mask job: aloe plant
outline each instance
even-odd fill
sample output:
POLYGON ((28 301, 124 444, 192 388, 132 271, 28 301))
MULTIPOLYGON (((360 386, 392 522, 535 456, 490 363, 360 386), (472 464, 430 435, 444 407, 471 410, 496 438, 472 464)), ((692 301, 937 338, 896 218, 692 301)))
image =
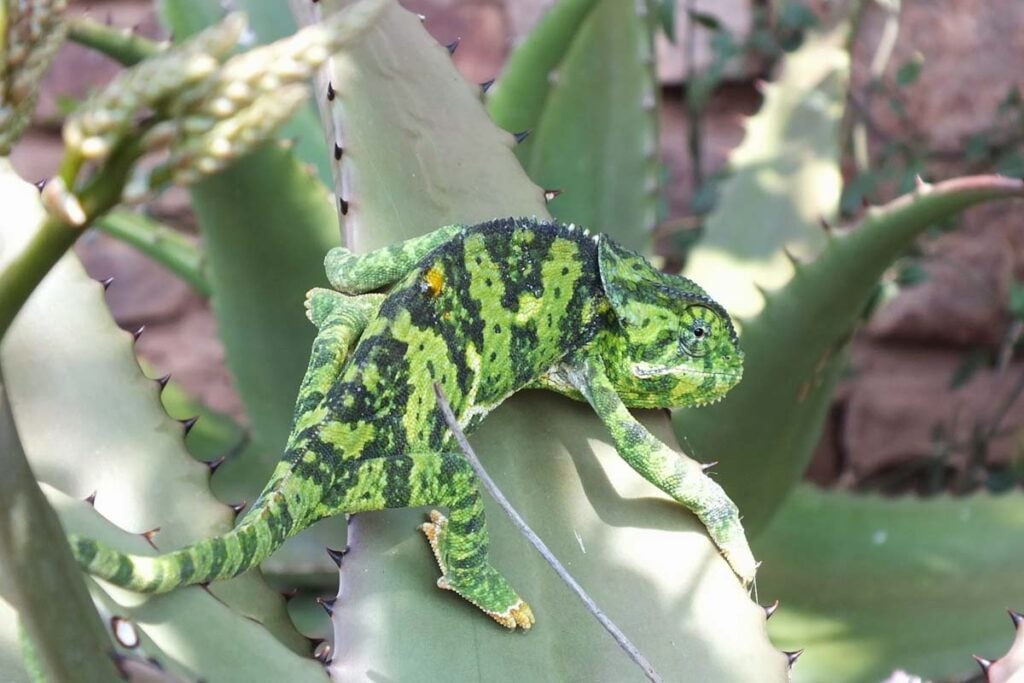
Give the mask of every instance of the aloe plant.
MULTIPOLYGON (((19 444, 63 526, 135 552, 167 549, 226 530, 235 513, 210 493, 210 469, 184 450, 184 434, 159 404, 188 402, 166 379, 154 383, 139 371, 129 336, 115 328, 102 300, 103 287, 87 279, 72 255, 60 256, 82 231, 77 225, 93 222, 140 247, 210 296, 229 364, 252 423, 253 443, 214 474, 213 488, 228 501, 253 495, 271 468, 288 431, 293 401, 313 333, 302 315, 302 292, 322 282, 321 255, 343 241, 359 252, 420 234, 450 222, 472 223, 497 216, 550 215, 586 223, 644 251, 661 203, 652 43, 654 8, 612 0, 562 0, 513 57, 486 100, 453 69, 447 50, 393 0, 293 2, 299 22, 259 0, 238 3, 250 14, 256 42, 280 40, 296 23, 338 21, 341 5, 356 4, 362 18, 350 42, 323 67, 313 105, 298 103, 278 142, 247 118, 261 141, 225 167, 185 140, 172 143, 173 165, 163 174, 138 175, 133 163, 139 149, 120 137, 133 123, 74 118, 61 177, 42 196, 5 166, 0 170, 0 322, 16 318, 0 348, 5 387, 14 423, 3 432, 19 444), (130 214, 104 214, 128 186, 130 197, 172 178, 189 184, 203 240, 201 250, 130 214), (97 159, 91 185, 79 178, 82 156, 97 159), (45 259, 25 259, 42 234, 45 259), (331 124, 325 137, 313 109, 331 124)), ((720 459, 719 477, 744 510, 746 526, 762 530, 760 595, 786 603, 772 627, 775 645, 764 628, 770 612, 750 600, 695 520, 651 490, 615 456, 599 423, 585 406, 544 393, 512 399, 474 435, 474 447, 505 494, 602 608, 666 678, 787 681, 794 658, 778 649, 810 647, 795 673, 798 680, 853 680, 881 676, 899 665, 937 676, 963 672, 969 661, 959 650, 997 651, 996 635, 980 615, 1019 589, 1022 523, 1014 498, 885 501, 809 491, 797 485, 844 359, 843 345, 862 314, 877 278, 904 245, 931 223, 973 203, 1024 194, 1019 182, 989 177, 924 184, 912 195, 870 212, 857 228, 827 234, 817 224, 839 201, 838 122, 843 108, 849 60, 845 14, 788 58, 732 162, 732 177, 687 270, 741 316, 748 376, 731 399, 710 410, 646 414, 643 421, 659 437, 671 443, 673 426, 684 446, 703 459, 720 459), (884 607, 901 599, 933 606, 937 596, 955 592, 964 575, 933 567, 956 552, 945 532, 969 508, 976 542, 989 544, 985 553, 964 550, 960 562, 978 577, 970 603, 932 611, 940 630, 890 618, 884 607), (848 554, 870 542, 855 580, 840 581, 840 571, 858 561, 848 554), (874 640, 845 636, 827 628, 841 622, 848 634, 874 633, 874 640), (882 526, 894 543, 874 542, 882 526), (882 595, 872 587, 886 581, 892 591, 882 595)), ((528 637, 510 636, 432 586, 436 571, 416 530, 421 511, 394 511, 331 521, 294 539, 263 570, 337 597, 322 601, 331 621, 308 617, 312 599, 301 595, 289 605, 307 633, 335 634, 314 652, 289 621, 282 599, 257 572, 209 588, 188 588, 148 599, 80 578, 65 554, 23 546, 25 572, 5 570, 0 595, 23 611, 20 628, 12 609, 0 600, 0 679, 24 680, 36 664, 60 681, 61 656, 78 655, 108 674, 153 660, 177 680, 487 679, 512 671, 529 680, 644 678, 510 524, 492 512, 493 553, 524 593, 532 596, 539 621, 528 637), (55 647, 42 628, 49 613, 30 571, 60 570, 78 590, 77 610, 88 618, 70 623, 68 640, 55 647)), ((224 39, 208 85, 187 85, 157 102, 166 135, 182 135, 183 123, 229 73, 235 39, 224 39)), ((72 36, 146 69, 178 55, 97 26, 72 27, 72 36)), ((161 14, 180 42, 223 19, 220 9, 202 0, 160 0, 161 14)), ((221 417, 206 415, 189 435, 189 449, 209 457, 237 446, 242 430, 221 417)), ((1019 647, 988 668, 992 680, 1005 680, 1019 647)), ((46 505, 35 484, 25 489, 35 505, 46 505)), ((11 510, 0 507, 0 530, 11 527, 11 510)))

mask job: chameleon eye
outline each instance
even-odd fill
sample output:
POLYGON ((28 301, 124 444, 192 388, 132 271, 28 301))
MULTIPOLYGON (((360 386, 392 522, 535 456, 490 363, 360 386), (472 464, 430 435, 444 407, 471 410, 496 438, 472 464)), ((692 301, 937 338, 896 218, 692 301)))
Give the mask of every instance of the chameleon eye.
POLYGON ((693 307, 684 314, 684 318, 691 318, 684 322, 680 339, 680 346, 683 352, 692 357, 700 357, 708 354, 708 346, 707 342, 713 334, 713 319, 708 319, 715 314, 702 307, 693 307))

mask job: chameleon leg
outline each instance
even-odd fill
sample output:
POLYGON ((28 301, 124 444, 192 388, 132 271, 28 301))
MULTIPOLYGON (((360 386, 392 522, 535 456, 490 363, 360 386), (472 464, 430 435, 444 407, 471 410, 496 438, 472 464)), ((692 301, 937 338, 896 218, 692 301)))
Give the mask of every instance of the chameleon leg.
POLYGON ((430 233, 360 255, 354 253, 343 247, 332 248, 326 255, 325 268, 329 282, 336 290, 348 294, 370 292, 392 285, 406 275, 421 258, 434 249, 452 238, 463 226, 452 225, 440 228, 430 233))
POLYGON ((698 517, 726 560, 746 586, 753 582, 757 565, 747 542, 736 506, 717 483, 705 475, 700 463, 672 449, 660 441, 635 419, 616 392, 597 360, 585 360, 580 367, 570 368, 566 374, 570 382, 588 401, 609 430, 621 457, 643 477, 686 507, 698 517))
MULTIPOLYGON (((320 329, 314 340, 306 373, 300 385, 295 414, 296 426, 305 414, 314 409, 339 376, 347 356, 362 334, 369 320, 374 316, 384 298, 384 294, 367 294, 356 296, 348 296, 328 289, 314 288, 307 293, 305 304, 307 317, 320 329)), ((302 431, 293 426, 292 435, 302 431)))
POLYGON ((430 521, 420 526, 429 542, 442 573, 437 583, 440 588, 453 591, 482 610, 505 627, 529 629, 534 622, 532 611, 500 573, 488 561, 488 538, 483 505, 475 473, 460 453, 424 453, 389 457, 369 458, 352 462, 340 480, 353 482, 353 486, 339 494, 337 508, 331 512, 362 512, 382 509, 436 505, 448 508, 449 518, 435 510, 430 513, 430 521), (376 482, 368 488, 366 482, 376 482))

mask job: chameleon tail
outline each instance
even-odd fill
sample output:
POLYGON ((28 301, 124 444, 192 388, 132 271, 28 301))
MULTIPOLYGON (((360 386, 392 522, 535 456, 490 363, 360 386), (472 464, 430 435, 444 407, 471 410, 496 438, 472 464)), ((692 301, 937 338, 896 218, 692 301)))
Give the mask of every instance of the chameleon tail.
POLYGON ((257 565, 278 548, 289 536, 307 526, 305 499, 288 490, 301 483, 286 475, 282 480, 275 477, 239 526, 222 535, 200 541, 175 551, 155 556, 145 556, 123 553, 92 539, 70 534, 69 541, 74 555, 81 566, 91 574, 127 589, 145 593, 163 593, 185 585, 200 584, 236 576, 257 565))

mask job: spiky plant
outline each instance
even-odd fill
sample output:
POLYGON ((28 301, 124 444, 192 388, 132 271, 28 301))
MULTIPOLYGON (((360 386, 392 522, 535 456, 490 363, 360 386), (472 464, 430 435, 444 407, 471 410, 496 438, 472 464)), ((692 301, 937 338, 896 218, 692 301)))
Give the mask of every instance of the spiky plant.
MULTIPOLYGON (((357 251, 429 231, 442 223, 547 213, 613 233, 621 241, 645 250, 658 212, 657 109, 650 44, 653 14, 643 2, 562 0, 514 55, 483 110, 480 90, 460 77, 418 19, 390 0, 356 2, 355 14, 338 12, 340 2, 293 0, 295 15, 321 28, 235 57, 239 21, 205 0, 162 0, 159 7, 180 45, 170 52, 92 24, 73 24, 71 34, 139 66, 126 73, 68 122, 68 158, 42 197, 6 165, 0 174, 0 323, 15 319, 0 350, 5 390, 13 417, 3 422, 5 481, 19 495, 0 510, 0 679, 23 680, 34 670, 50 680, 72 680, 74 671, 130 677, 149 660, 178 680, 344 680, 372 675, 416 679, 506 676, 511 671, 530 681, 643 677, 511 527, 493 514, 494 552, 513 580, 538 601, 540 625, 522 639, 504 633, 431 587, 435 572, 413 531, 420 517, 414 510, 361 515, 346 538, 343 519, 307 532, 263 567, 332 597, 321 601, 333 622, 334 640, 313 648, 296 632, 282 602, 256 572, 210 587, 144 598, 80 578, 47 515, 52 506, 65 528, 144 553, 151 543, 164 550, 225 530, 236 512, 209 494, 209 467, 197 464, 181 445, 210 456, 227 452, 239 433, 233 424, 207 415, 182 426, 166 416, 157 398, 190 404, 167 379, 151 382, 138 370, 130 336, 116 329, 103 302, 103 287, 87 279, 72 255, 62 255, 86 224, 120 234, 209 294, 228 362, 253 425, 253 442, 243 455, 219 469, 212 483, 226 501, 255 494, 283 445, 313 330, 302 317, 302 292, 320 283, 322 253, 341 240, 357 251), (169 182, 187 182, 202 235, 201 253, 128 213, 104 215, 126 193, 140 200, 169 182), (302 81, 337 46, 332 35, 349 39, 317 78, 315 105, 301 105, 295 89, 268 103, 267 93, 284 80, 302 81), (171 153, 153 170, 135 163, 153 145, 171 153), (268 124, 298 108, 280 133, 285 143, 271 141, 268 124), (157 115, 139 122, 133 98, 157 115), (55 581, 75 600, 54 600, 55 581), (46 500, 19 456, 21 446, 46 500)), ((673 421, 686 446, 720 461, 720 479, 740 502, 747 526, 771 526, 760 536, 761 596, 782 595, 777 640, 847 646, 822 624, 845 619, 848 632, 877 632, 878 643, 897 643, 920 671, 959 672, 958 653, 938 657, 952 628, 933 624, 960 619, 962 626, 1020 586, 1017 500, 973 498, 971 536, 938 545, 965 507, 958 500, 892 502, 819 493, 796 486, 840 368, 843 348, 874 282, 902 245, 930 223, 985 199, 1022 194, 1020 183, 990 176, 925 187, 872 213, 850 234, 823 234, 816 222, 833 214, 838 197, 838 128, 849 61, 841 21, 789 57, 733 161, 733 177, 688 268, 742 315, 749 374, 735 397, 714 410, 681 413, 673 421), (878 608, 878 584, 936 606, 923 625, 878 608), (938 605, 936 595, 955 595, 962 575, 934 567, 959 544, 962 565, 975 573, 970 605, 938 605), (893 542, 856 557, 864 538, 884 525, 893 542), (838 579, 838 566, 857 567, 855 578, 838 579)), ((696 522, 653 494, 617 459, 586 408, 546 394, 519 398, 496 413, 474 437, 489 473, 598 603, 668 679, 786 680, 795 655, 778 652, 765 632, 767 613, 743 592, 696 522)), ((892 668, 896 657, 871 641, 852 656, 812 646, 796 676, 849 680, 892 668)), ((281 39, 293 21, 280 3, 238 0, 259 40, 281 39)), ((328 635, 328 622, 307 617, 314 602, 308 594, 289 605, 307 633, 328 635)), ((982 651, 991 631, 960 629, 961 647, 982 651)), ((671 439, 671 425, 662 413, 644 415, 658 438, 671 439)), ((4 28, 16 26, 25 3, 5 0, 4 28)), ((5 68, 44 61, 7 58, 5 68)))

